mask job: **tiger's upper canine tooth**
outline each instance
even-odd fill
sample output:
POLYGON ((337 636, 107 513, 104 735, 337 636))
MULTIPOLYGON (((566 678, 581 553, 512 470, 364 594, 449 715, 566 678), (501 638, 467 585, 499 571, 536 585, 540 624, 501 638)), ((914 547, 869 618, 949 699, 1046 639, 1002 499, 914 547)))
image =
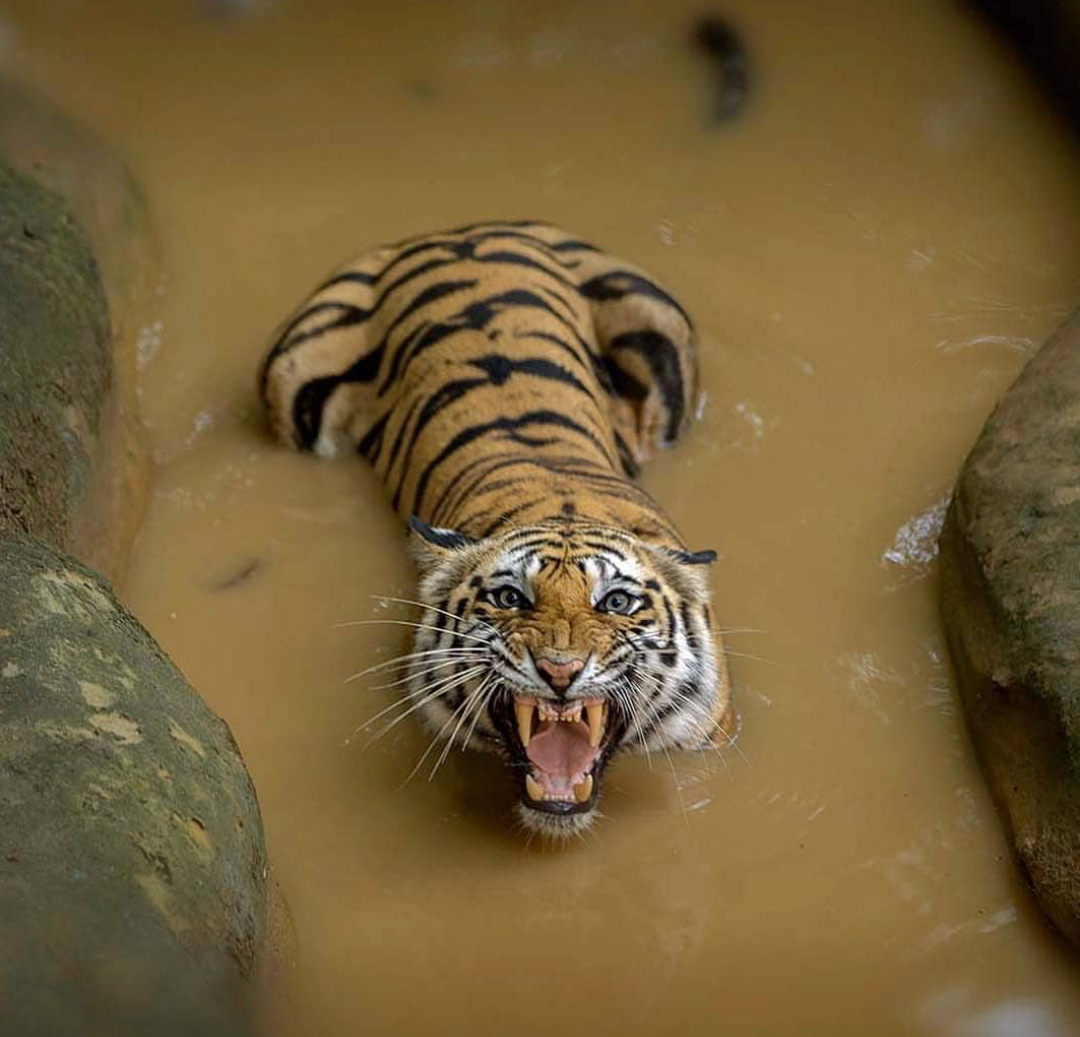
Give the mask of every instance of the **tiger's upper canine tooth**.
POLYGON ((603 733, 604 711, 604 703, 590 703, 585 706, 588 715, 589 737, 589 747, 596 748, 599 744, 603 733))
POLYGON ((526 790, 530 798, 535 801, 543 801, 545 797, 545 793, 542 785, 538 782, 528 773, 525 778, 525 782, 526 790))
POLYGON ((515 711, 519 736, 522 743, 523 747, 527 748, 529 744, 531 734, 532 718, 534 706, 530 703, 526 703, 516 700, 515 703, 515 711))
POLYGON ((591 774, 586 776, 583 781, 575 785, 573 790, 575 798, 579 803, 586 803, 592 794, 593 786, 593 777, 591 774))

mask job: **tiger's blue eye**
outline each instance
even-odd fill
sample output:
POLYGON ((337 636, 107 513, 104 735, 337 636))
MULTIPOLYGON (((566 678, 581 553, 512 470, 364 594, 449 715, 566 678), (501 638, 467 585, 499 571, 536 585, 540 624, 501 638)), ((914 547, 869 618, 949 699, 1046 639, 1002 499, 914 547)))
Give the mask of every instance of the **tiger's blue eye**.
POLYGON ((623 615, 627 615, 633 612, 638 602, 636 598, 627 592, 619 590, 612 590, 595 606, 599 611, 623 615))
POLYGON ((511 586, 507 585, 495 589, 490 595, 490 599, 499 609, 519 609, 529 606, 528 599, 518 590, 511 586))

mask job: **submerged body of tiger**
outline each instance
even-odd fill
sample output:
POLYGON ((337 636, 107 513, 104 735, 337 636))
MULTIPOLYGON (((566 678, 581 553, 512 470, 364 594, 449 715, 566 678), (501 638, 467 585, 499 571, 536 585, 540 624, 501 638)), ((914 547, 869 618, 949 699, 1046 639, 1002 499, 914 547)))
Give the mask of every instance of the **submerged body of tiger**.
POLYGON ((524 823, 549 835, 566 836, 590 823, 606 764, 617 751, 701 747, 731 738, 733 722, 726 669, 704 574, 713 552, 690 553, 660 507, 633 481, 638 464, 679 436, 691 419, 698 394, 692 323, 677 301, 640 271, 545 223, 482 223, 416 238, 371 253, 329 278, 283 328, 264 365, 260 387, 272 427, 288 444, 325 455, 356 449, 374 466, 411 529, 422 604, 403 707, 417 712, 443 742, 499 750, 517 779, 524 823))

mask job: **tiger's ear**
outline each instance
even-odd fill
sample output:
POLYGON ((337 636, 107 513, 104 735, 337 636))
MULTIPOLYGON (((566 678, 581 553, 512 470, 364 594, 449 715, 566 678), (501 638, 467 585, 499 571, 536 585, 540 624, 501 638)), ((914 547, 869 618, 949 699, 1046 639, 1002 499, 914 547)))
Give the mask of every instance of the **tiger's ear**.
POLYGON ((650 547, 660 564, 661 571, 666 579, 678 593, 693 599, 707 599, 709 595, 709 580, 705 567, 717 560, 718 556, 716 552, 711 550, 692 552, 667 547, 654 546, 650 547))
POLYGON ((689 565, 706 565, 716 563, 718 556, 717 551, 709 549, 695 552, 689 552, 681 550, 667 549, 669 555, 682 564, 689 565))
POLYGON ((408 522, 412 535, 410 539, 414 560, 421 571, 425 572, 452 557, 455 553, 479 543, 475 539, 452 529, 431 526, 413 515, 408 522))
POLYGON ((451 550, 473 545, 478 542, 474 539, 454 530, 442 527, 433 527, 425 523, 414 515, 410 517, 409 524, 411 530, 420 536, 425 542, 434 547, 442 549, 451 550))

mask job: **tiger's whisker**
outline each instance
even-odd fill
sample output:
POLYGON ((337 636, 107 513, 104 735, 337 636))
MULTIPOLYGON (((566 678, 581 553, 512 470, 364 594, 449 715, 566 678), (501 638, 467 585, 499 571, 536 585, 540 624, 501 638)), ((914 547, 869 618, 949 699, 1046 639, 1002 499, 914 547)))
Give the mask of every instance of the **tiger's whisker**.
POLYGON ((405 676, 390 682, 378 685, 372 685, 369 690, 376 691, 388 690, 419 679, 449 667, 462 665, 465 660, 452 659, 433 665, 421 670, 413 670, 405 676))
MULTIPOLYGON (((703 722, 711 724, 713 720, 712 715, 699 703, 691 699, 676 689, 673 696, 674 700, 683 702, 688 709, 698 715, 703 722)), ((709 747, 723 760, 722 748, 734 749, 748 766, 753 767, 753 763, 739 745, 737 739, 733 737, 728 737, 723 747, 711 743, 709 747)))
POLYGON ((479 704, 481 696, 491 680, 490 672, 466 699, 463 704, 465 707, 459 719, 429 775, 428 781, 433 780, 436 774, 449 755, 459 732, 471 713, 474 704, 479 704))
MULTIPOLYGON (((776 660, 756 655, 737 651, 730 649, 725 646, 722 651, 724 655, 749 659, 771 665, 778 666, 784 665, 776 660)), ((688 636, 687 641, 690 646, 693 647, 703 643, 704 639, 694 636, 688 636)))
POLYGON ((459 706, 452 711, 447 719, 432 738, 419 760, 399 787, 405 787, 419 771, 423 764, 444 735, 446 731, 454 721, 458 713, 470 700, 466 697, 459 706))
POLYGON ((630 687, 623 677, 620 681, 621 686, 612 690, 616 695, 620 705, 637 732, 638 741, 645 753, 648 764, 651 770, 651 756, 640 721, 637 708, 630 697, 626 692, 630 687))
MULTIPOLYGON (((414 606, 441 614, 450 618, 456 622, 463 622, 464 618, 439 607, 410 599, 377 595, 371 595, 373 599, 381 602, 402 604, 414 606)), ((496 627, 479 617, 473 617, 476 622, 484 626, 493 632, 497 633, 496 627)))
POLYGON ((730 657, 743 658, 759 662, 768 665, 779 666, 784 665, 778 661, 752 654, 731 650, 725 646, 723 650, 723 654, 730 657))
POLYGON ((478 642, 482 644, 490 644, 490 639, 450 630, 427 624, 391 619, 373 619, 371 620, 360 620, 337 623, 332 625, 332 629, 369 625, 396 625, 431 631, 478 642))
POLYGON ((492 696, 498 691, 500 684, 498 675, 493 669, 490 674, 492 679, 491 684, 483 700, 476 709, 473 721, 465 738, 461 747, 462 751, 465 751, 474 734, 478 723, 484 712, 487 708, 492 696))
POLYGON ((409 715, 430 702, 483 672, 483 666, 474 668, 449 676, 395 701, 364 722, 360 728, 369 727, 372 723, 393 710, 409 702, 410 698, 420 696, 417 701, 410 704, 406 710, 373 735, 372 742, 383 737, 409 715))
POLYGON ((408 665, 424 656, 435 656, 455 659, 459 658, 463 659, 486 654, 489 649, 472 647, 462 647, 460 648, 450 648, 434 649, 397 657, 368 667, 346 678, 343 683, 348 683, 361 678, 384 670, 408 665))
MULTIPOLYGON (((420 708, 449 691, 454 686, 438 687, 414 703, 407 710, 375 732, 364 745, 365 749, 384 737, 402 720, 416 709, 420 708)), ((397 700, 389 706, 380 711, 355 729, 354 734, 361 730, 368 729, 378 719, 395 709, 407 704, 408 700, 397 700)))
MULTIPOLYGON (((436 697, 442 695, 483 672, 486 667, 482 665, 477 665, 439 678, 399 697, 387 710, 391 709, 395 705, 399 706, 411 704, 410 711, 417 706, 416 700, 430 701, 431 693, 436 693, 436 697)), ((395 718, 395 724, 401 718, 395 718)), ((367 722, 376 719, 377 715, 367 722)))

